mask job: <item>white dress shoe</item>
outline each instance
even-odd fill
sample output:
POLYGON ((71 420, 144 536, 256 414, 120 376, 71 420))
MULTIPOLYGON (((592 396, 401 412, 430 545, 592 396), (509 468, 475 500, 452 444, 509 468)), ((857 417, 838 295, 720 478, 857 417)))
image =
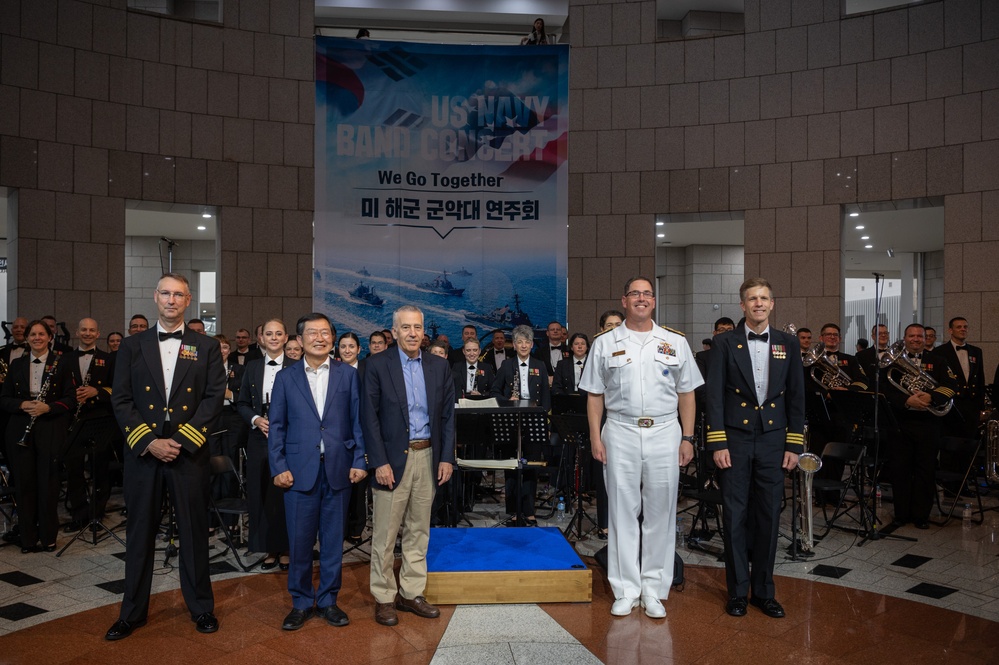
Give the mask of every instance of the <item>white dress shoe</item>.
POLYGON ((645 611, 646 615, 652 618, 659 619, 666 617, 666 611, 659 598, 653 596, 645 595, 641 597, 641 604, 645 611))
POLYGON ((615 616, 628 616, 634 608, 639 606, 639 599, 619 598, 614 601, 611 610, 611 614, 615 616))

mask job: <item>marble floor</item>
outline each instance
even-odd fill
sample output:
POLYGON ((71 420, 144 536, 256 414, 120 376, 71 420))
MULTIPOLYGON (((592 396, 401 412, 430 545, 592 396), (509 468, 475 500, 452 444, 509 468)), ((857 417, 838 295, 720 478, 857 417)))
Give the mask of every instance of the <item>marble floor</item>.
MULTIPOLYGON (((575 541, 576 549, 593 572, 593 602, 531 605, 444 606, 438 621, 403 613, 398 626, 389 628, 374 623, 365 554, 348 554, 339 604, 351 618, 351 626, 338 630, 315 618, 295 634, 279 630, 290 604, 281 571, 241 573, 229 554, 213 562, 213 582, 221 631, 209 636, 195 632, 178 590, 176 558, 158 560, 149 623, 123 642, 105 643, 102 635, 116 618, 124 573, 123 547, 109 537, 96 545, 78 540, 60 557, 45 553, 23 555, 11 546, 0 548, 0 663, 17 663, 189 663, 201 660, 217 663, 542 663, 546 665, 600 663, 728 663, 766 660, 781 663, 959 663, 969 665, 999 662, 999 511, 986 510, 982 524, 965 528, 959 518, 925 531, 906 526, 896 533, 916 540, 887 538, 862 544, 855 534, 835 529, 816 545, 814 556, 797 562, 778 552, 777 596, 789 614, 784 620, 769 619, 751 607, 748 617, 726 616, 724 573, 717 556, 721 548, 719 536, 682 546, 680 553, 686 564, 686 586, 670 592, 666 620, 652 620, 638 610, 620 619, 608 614, 613 599, 605 575, 591 555, 605 544, 590 533, 575 541)), ((474 526, 490 526, 503 519, 502 503, 482 501, 467 516, 474 526)), ((696 504, 681 502, 688 528, 696 504)), ((999 499, 987 497, 986 508, 999 508, 999 499)))

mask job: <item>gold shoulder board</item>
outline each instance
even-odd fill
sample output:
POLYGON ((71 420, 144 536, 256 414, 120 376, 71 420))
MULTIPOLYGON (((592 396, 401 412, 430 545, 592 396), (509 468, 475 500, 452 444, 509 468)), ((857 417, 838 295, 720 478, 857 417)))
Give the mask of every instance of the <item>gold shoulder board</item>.
POLYGON ((672 332, 681 336, 685 337, 684 333, 678 330, 673 329, 663 325, 662 328, 668 331, 672 332))

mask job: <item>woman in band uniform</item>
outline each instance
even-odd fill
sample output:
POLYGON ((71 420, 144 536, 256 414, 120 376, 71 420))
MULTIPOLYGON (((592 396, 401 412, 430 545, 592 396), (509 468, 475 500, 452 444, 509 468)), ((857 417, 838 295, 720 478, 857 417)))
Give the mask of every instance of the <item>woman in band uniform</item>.
POLYGON ((59 460, 66 437, 70 417, 76 408, 75 391, 71 373, 66 360, 49 348, 52 336, 44 322, 37 320, 28 325, 27 340, 30 351, 12 362, 0 395, 0 406, 11 415, 6 432, 8 448, 16 478, 17 494, 22 553, 37 551, 55 552, 58 527, 59 460))

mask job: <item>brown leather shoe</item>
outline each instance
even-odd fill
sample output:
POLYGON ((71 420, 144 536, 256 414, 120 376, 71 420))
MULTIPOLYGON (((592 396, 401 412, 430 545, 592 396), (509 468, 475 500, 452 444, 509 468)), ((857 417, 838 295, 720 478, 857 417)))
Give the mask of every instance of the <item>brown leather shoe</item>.
POLYGON ((437 618, 441 615, 439 609, 427 602, 422 595, 410 600, 405 598, 400 595, 396 595, 395 608, 398 610, 411 612, 423 618, 437 618))
POLYGON ((393 626, 398 624, 398 618, 396 610, 392 603, 376 603, 375 614, 375 619, 378 624, 389 626, 393 626))

